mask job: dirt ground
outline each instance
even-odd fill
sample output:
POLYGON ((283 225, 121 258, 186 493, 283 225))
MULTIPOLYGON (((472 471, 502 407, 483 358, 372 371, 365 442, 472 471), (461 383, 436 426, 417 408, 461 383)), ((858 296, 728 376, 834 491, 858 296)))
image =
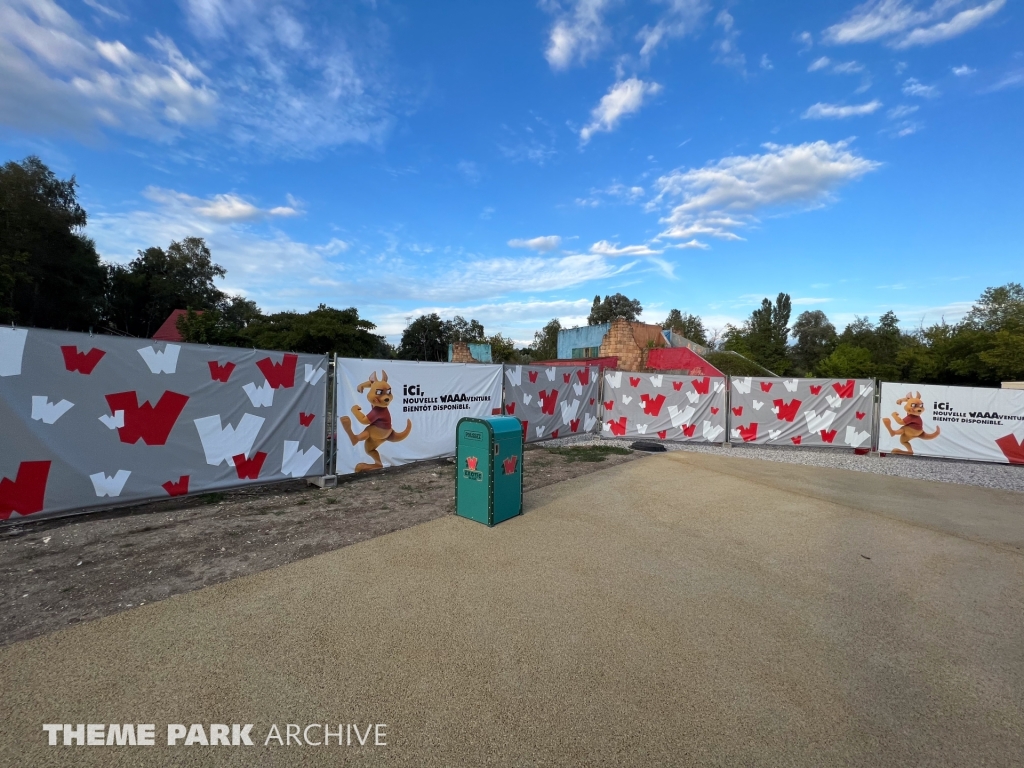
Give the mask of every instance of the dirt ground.
MULTIPOLYGON (((299 480, 33 523, 21 523, 0 529, 0 598, 3 604, 0 646, 72 625, 333 550, 447 515, 454 512, 454 466, 451 460, 439 460, 343 479, 336 489, 319 489, 299 480)), ((602 454, 601 459, 585 449, 551 449, 531 445, 524 455, 524 492, 639 458, 643 453, 602 454)))

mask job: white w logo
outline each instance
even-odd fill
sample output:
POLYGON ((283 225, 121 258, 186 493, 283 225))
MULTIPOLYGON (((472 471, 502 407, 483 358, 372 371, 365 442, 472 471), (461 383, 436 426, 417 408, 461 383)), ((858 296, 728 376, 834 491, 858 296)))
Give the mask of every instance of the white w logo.
POLYGON ((220 414, 193 420, 200 437, 208 464, 215 466, 225 462, 232 467, 231 457, 238 455, 248 456, 265 419, 248 413, 243 416, 236 428, 229 425, 222 427, 220 414))
POLYGON ((140 354, 153 374, 162 373, 175 373, 180 350, 180 346, 171 344, 167 344, 163 351, 157 351, 153 346, 137 349, 140 354))

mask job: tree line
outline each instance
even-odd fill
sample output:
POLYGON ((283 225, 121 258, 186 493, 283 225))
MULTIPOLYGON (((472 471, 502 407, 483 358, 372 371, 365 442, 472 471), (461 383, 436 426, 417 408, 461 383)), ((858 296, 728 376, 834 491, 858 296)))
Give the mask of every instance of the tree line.
POLYGON ((19 163, 11 161, 0 167, 0 322, 28 326, 149 338, 177 308, 189 310, 177 323, 183 339, 192 342, 368 357, 391 353, 384 337, 374 333, 375 324, 359 317, 357 308, 338 309, 322 305, 307 313, 285 312, 266 314, 251 300, 223 293, 213 282, 227 271, 215 262, 204 239, 192 237, 139 251, 137 257, 127 264, 103 262, 93 243, 84 233, 88 215, 78 201, 76 178, 61 180, 37 157, 32 156, 19 163))

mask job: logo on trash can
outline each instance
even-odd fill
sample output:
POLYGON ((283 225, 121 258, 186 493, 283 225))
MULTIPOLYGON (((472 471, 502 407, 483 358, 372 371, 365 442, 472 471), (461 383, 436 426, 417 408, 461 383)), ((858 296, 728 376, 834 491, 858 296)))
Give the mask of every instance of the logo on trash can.
POLYGON ((468 479, 479 481, 483 481, 483 472, 477 471, 478 457, 471 456, 466 458, 466 467, 463 472, 463 476, 468 479))
POLYGON ((509 475, 515 474, 517 467, 518 459, 518 455, 513 455, 503 460, 504 474, 509 475))

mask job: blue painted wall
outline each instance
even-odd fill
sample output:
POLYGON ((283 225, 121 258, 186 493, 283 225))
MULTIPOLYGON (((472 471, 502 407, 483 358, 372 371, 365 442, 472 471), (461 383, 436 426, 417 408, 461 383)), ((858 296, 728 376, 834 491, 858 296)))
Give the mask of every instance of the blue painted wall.
POLYGON ((610 324, 605 324, 559 330, 557 346, 557 355, 559 359, 572 359, 572 350, 577 348, 594 347, 600 347, 603 338, 610 329, 610 324))
MULTIPOLYGON (((478 363, 492 363, 492 351, 490 343, 469 343, 468 345, 471 357, 478 363)), ((451 362, 453 357, 453 344, 449 344, 448 357, 448 361, 451 362)))

